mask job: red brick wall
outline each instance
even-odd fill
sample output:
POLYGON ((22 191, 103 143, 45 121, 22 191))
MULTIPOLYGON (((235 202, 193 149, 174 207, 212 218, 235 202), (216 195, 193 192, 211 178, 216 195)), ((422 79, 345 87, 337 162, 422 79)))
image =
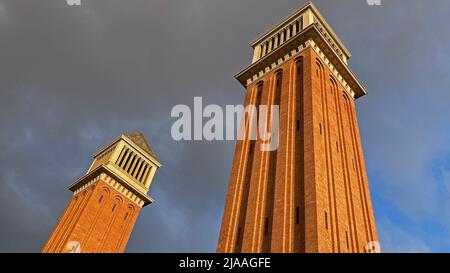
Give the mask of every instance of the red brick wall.
POLYGON ((106 252, 111 253, 124 251, 135 222, 139 213, 140 208, 123 195, 101 180, 97 182, 72 198, 67 208, 45 246, 42 252, 57 253, 70 252, 67 246, 69 242, 74 241, 80 243, 80 250, 84 253, 95 253, 106 252))
POLYGON ((257 102, 257 84, 264 84, 260 104, 280 104, 280 140, 278 150, 270 153, 259 150, 260 141, 242 140, 237 141, 217 251, 225 252, 363 252, 367 243, 377 239, 374 219, 353 99, 346 95, 341 84, 332 78, 329 69, 320 62, 312 49, 308 48, 297 57, 281 65, 278 69, 263 76, 261 80, 248 86, 244 105, 257 102), (282 76, 281 86, 276 86, 277 72, 282 76), (250 145, 254 145, 252 154, 250 150, 250 145))

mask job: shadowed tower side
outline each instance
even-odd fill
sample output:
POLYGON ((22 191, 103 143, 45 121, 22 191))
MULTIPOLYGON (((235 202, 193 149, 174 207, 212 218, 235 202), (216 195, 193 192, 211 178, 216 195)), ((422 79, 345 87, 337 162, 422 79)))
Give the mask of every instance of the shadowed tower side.
POLYGON ((254 52, 252 63, 236 76, 246 90, 244 105, 280 105, 279 146, 276 151, 269 152, 259 149, 262 142, 258 140, 238 140, 236 146, 217 250, 223 252, 373 252, 372 243, 378 241, 355 108, 355 100, 367 92, 346 63, 351 55, 314 5, 309 2, 290 16, 258 38, 252 45, 254 52))
POLYGON ((158 161, 155 154, 142 133, 137 132, 121 136, 95 154, 94 159, 86 175, 70 186, 73 196, 61 218, 47 242, 42 251, 49 253, 79 252, 88 253, 99 253, 103 252, 112 253, 124 251, 141 208, 153 202, 147 193, 156 171, 161 165, 158 161))

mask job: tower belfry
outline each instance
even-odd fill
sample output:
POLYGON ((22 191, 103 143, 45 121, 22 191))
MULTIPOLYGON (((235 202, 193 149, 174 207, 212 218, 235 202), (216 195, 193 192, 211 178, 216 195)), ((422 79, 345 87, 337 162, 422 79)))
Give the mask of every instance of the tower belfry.
POLYGON ((161 165, 158 161, 154 152, 142 133, 136 132, 122 135, 96 153, 93 161, 85 176, 81 178, 70 186, 73 196, 61 218, 43 249, 43 252, 57 253, 68 252, 81 252, 85 253, 100 252, 106 252, 111 253, 124 251, 141 208, 153 202, 147 194, 156 171, 161 165))
POLYGON ((352 56, 314 5, 309 1, 287 18, 269 30, 251 44, 253 51, 252 63, 235 77, 246 89, 244 105, 279 105, 279 145, 276 151, 262 151, 258 148, 263 142, 259 140, 246 139, 237 141, 218 244, 217 252, 372 252, 377 236, 355 107, 355 100, 365 95, 366 90, 349 67, 348 59, 352 56))

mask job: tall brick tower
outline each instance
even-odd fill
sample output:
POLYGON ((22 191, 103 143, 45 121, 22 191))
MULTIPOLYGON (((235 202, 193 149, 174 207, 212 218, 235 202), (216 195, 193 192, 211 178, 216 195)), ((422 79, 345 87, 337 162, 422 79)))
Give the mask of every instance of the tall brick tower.
POLYGON ((308 2, 289 17, 265 33, 252 44, 254 51, 252 63, 235 77, 246 87, 245 105, 280 105, 279 146, 275 152, 260 151, 261 141, 248 139, 237 141, 218 245, 217 252, 371 252, 378 241, 357 120, 354 100, 367 94, 365 89, 348 66, 349 52, 313 4, 308 2))
POLYGON ((154 202, 147 194, 152 180, 156 171, 161 165, 157 160, 155 154, 142 133, 137 132, 121 136, 95 154, 94 159, 86 175, 71 185, 70 189, 73 193, 73 197, 42 251, 50 253, 78 252, 89 253, 107 252, 112 253, 124 251, 136 220, 142 207, 154 202))

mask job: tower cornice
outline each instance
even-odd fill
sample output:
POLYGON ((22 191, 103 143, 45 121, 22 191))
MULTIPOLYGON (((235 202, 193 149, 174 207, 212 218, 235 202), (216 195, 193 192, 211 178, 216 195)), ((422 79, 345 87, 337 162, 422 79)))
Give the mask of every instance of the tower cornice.
MULTIPOLYGON (((129 179, 125 179, 120 175, 112 169, 105 165, 101 165, 94 170, 90 172, 84 176, 80 178, 71 185, 70 184, 69 190, 73 192, 75 196, 79 191, 87 186, 89 186, 91 182, 97 182, 99 177, 100 179, 103 174, 111 178, 116 182, 139 198, 142 202, 142 203, 137 200, 133 198, 129 198, 134 202, 135 202, 142 207, 150 204, 154 202, 152 198, 146 194, 145 190, 142 189, 136 186, 135 183, 130 183, 129 179)), ((108 179, 105 183, 111 181, 108 179)))
POLYGON ((236 75, 235 77, 245 88, 252 82, 278 67, 286 61, 297 56, 304 49, 315 45, 319 47, 322 57, 326 60, 326 64, 337 76, 338 80, 340 80, 348 93, 354 98, 358 98, 367 94, 366 89, 346 63, 337 54, 335 50, 328 40, 324 36, 324 32, 319 30, 320 25, 316 23, 308 26, 290 38, 281 46, 274 49, 256 61, 251 64, 236 75))

